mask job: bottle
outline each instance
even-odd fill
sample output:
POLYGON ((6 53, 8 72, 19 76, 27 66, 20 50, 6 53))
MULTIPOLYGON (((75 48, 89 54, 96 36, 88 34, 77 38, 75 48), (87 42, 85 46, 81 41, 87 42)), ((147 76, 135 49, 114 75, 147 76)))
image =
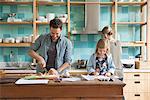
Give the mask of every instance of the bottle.
POLYGON ((135 61, 135 69, 140 69, 140 61, 138 60, 139 61, 135 61))
POLYGON ((135 61, 135 69, 140 69, 140 58, 136 58, 135 61))

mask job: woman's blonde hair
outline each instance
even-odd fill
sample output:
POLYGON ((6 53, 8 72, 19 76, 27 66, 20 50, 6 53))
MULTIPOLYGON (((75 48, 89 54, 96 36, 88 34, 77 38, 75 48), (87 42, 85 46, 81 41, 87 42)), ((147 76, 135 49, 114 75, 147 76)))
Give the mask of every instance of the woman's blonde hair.
POLYGON ((96 48, 96 53, 98 49, 99 48, 103 48, 101 49, 106 48, 107 48, 108 50, 109 46, 108 40, 104 39, 100 39, 97 43, 96 48))
POLYGON ((101 30, 102 34, 105 34, 110 35, 114 34, 114 33, 111 27, 109 26, 105 26, 102 30, 102 32, 101 30))

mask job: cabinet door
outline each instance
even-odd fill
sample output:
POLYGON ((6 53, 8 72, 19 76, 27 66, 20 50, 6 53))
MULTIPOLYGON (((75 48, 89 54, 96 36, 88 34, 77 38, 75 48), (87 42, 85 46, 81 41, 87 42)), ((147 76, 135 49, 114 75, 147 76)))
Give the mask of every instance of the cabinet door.
POLYGON ((149 100, 148 97, 148 93, 124 93, 125 99, 126 100, 149 100))
POLYGON ((132 79, 136 80, 138 79, 147 80, 148 78, 148 73, 124 73, 124 78, 125 80, 128 79, 134 80, 132 79))
POLYGON ((123 87, 124 92, 138 92, 136 91, 141 92, 147 92, 148 90, 148 84, 147 80, 124 80, 125 84, 126 84, 124 88, 123 87))

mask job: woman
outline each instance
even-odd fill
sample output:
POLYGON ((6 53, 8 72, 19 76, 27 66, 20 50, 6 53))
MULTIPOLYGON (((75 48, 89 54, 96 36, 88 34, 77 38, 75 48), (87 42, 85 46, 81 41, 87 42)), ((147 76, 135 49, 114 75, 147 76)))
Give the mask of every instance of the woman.
POLYGON ((114 39, 113 37, 114 33, 111 27, 109 26, 105 26, 100 33, 101 33, 101 34, 103 38, 104 39, 108 41, 109 47, 110 50, 109 50, 112 55, 113 60, 116 67, 115 74, 116 75, 122 80, 123 78, 123 69, 121 61, 121 57, 122 51, 121 45, 119 41, 114 39))

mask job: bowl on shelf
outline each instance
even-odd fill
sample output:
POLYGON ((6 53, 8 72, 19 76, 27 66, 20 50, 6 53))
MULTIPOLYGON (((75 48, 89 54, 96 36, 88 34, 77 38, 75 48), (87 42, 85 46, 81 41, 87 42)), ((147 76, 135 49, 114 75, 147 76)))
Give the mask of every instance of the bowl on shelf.
POLYGON ((132 68, 134 64, 123 64, 123 67, 126 68, 132 68))

